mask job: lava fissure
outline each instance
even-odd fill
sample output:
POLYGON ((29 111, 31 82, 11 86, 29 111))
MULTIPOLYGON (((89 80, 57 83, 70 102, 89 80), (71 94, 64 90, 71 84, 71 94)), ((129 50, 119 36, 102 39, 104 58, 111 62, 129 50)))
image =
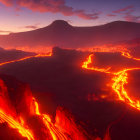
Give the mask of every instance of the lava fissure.
POLYGON ((39 54, 31 56, 28 56, 20 59, 8 61, 6 62, 0 63, 0 66, 2 66, 6 64, 17 62, 26 60, 27 59, 38 57, 45 57, 53 55, 52 54, 52 52, 45 54, 39 54))
MULTIPOLYGON (((117 93, 119 100, 123 101, 133 107, 139 110, 140 110, 140 101, 138 100, 134 100, 130 98, 132 97, 129 97, 127 92, 125 88, 124 87, 128 82, 127 83, 128 76, 127 72, 129 71, 136 70, 140 70, 140 66, 139 68, 131 68, 125 69, 115 73, 116 72, 112 72, 108 70, 111 68, 108 68, 108 69, 93 67, 88 66, 93 63, 92 61, 92 57, 95 55, 91 54, 90 54, 86 61, 83 63, 82 68, 83 68, 96 71, 102 72, 110 74, 114 75, 113 76, 112 80, 114 81, 112 85, 112 89, 117 93)), ((124 52, 121 52, 121 54, 125 57, 139 61, 140 60, 136 58, 132 58, 134 57, 132 56, 127 52, 128 53, 124 52)))

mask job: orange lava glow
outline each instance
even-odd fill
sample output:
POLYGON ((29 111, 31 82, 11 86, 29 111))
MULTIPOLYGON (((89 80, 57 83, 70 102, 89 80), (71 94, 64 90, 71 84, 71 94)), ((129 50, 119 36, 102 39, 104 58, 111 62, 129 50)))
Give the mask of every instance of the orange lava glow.
POLYGON ((0 63, 0 66, 2 66, 6 64, 17 62, 26 60, 27 59, 38 57, 45 57, 52 56, 52 52, 48 52, 50 53, 43 54, 39 54, 31 56, 28 56, 20 59, 8 61, 6 62, 0 63))
POLYGON ((38 115, 42 120, 44 124, 49 131, 53 140, 67 140, 67 138, 62 130, 61 132, 60 129, 59 129, 54 125, 56 124, 53 124, 51 119, 49 115, 45 114, 41 114, 39 110, 39 106, 36 100, 35 99, 34 97, 33 100, 35 105, 35 109, 36 115, 38 115))
MULTIPOLYGON (((20 117, 20 122, 15 119, 11 116, 6 114, 1 108, 0 110, 0 123, 2 123, 7 122, 11 128, 16 129, 17 129, 20 134, 24 137, 25 137, 29 140, 34 140, 34 137, 31 131, 32 130, 28 130, 30 129, 26 127, 28 126, 24 126, 24 122, 23 118, 20 117)), ((49 115, 45 114, 41 114, 39 110, 39 106, 37 102, 33 96, 34 107, 35 111, 35 115, 39 116, 42 120, 44 124, 46 127, 46 129, 48 129, 53 140, 66 140, 68 139, 65 135, 63 131, 59 131, 61 130, 54 125, 56 124, 53 124, 49 115)))
POLYGON ((121 51, 122 55, 123 56, 127 58, 135 60, 140 61, 140 58, 136 58, 132 56, 129 52, 121 51))
MULTIPOLYGON (((81 67, 84 69, 93 70, 91 71, 96 71, 109 74, 112 76, 112 83, 111 85, 112 89, 116 94, 119 100, 123 101, 124 102, 134 108, 140 110, 140 101, 138 100, 133 99, 130 97, 129 97, 128 93, 125 88, 125 85, 128 83, 127 78, 128 80, 128 76, 127 72, 129 71, 136 70, 140 70, 140 68, 138 68, 124 69, 120 71, 115 73, 110 71, 111 67, 107 68, 98 68, 90 65, 93 65, 94 54, 90 54, 85 62, 84 61, 81 67)), ((33 96, 32 101, 33 99, 33 105, 31 108, 35 115, 39 117, 42 121, 45 127, 44 129, 47 131, 48 130, 49 130, 49 134, 52 140, 67 140, 71 139, 69 135, 68 135, 66 131, 68 129, 67 127, 65 131, 62 126, 61 128, 58 124, 60 118, 57 118, 57 120, 54 124, 51 118, 48 114, 42 114, 39 108, 39 105, 36 99, 33 96)), ((29 140, 35 140, 34 135, 30 129, 26 124, 25 126, 25 121, 21 116, 18 121, 12 116, 8 114, 7 113, 3 108, 0 108, 0 123, 7 122, 11 128, 13 128, 17 130, 21 135, 29 140)), ((25 57, 17 60, 14 60, 6 62, 0 63, 0 66, 2 66, 6 64, 22 61, 26 60, 27 59, 39 57, 45 57, 52 56, 52 53, 49 53, 45 54, 39 54, 32 56, 25 57)), ((125 51, 121 51, 119 50, 117 51, 121 52, 122 56, 138 61, 140 61, 140 59, 136 58, 135 58, 125 51)), ((109 131, 109 129, 105 136, 104 140, 110 140, 109 131)), ((83 138, 83 135, 79 138, 80 135, 76 134, 72 134, 77 136, 76 139, 79 140, 85 140, 85 138, 83 138)), ((71 131, 77 131, 74 133, 79 133, 79 132, 76 128, 76 126, 74 126, 71 131)), ((106 95, 102 95, 102 98, 106 99, 106 95)), ((116 50, 112 51, 115 52, 116 50)), ((98 51, 97 49, 96 52, 98 51)), ((101 138, 96 138, 99 139, 101 138)))
POLYGON ((4 112, 4 111, 0 109, 0 121, 1 119, 3 124, 3 122, 7 122, 11 128, 17 129, 20 134, 24 137, 25 137, 29 140, 34 140, 34 138, 32 132, 23 125, 23 122, 21 123, 16 120, 12 117, 4 112))
MULTIPOLYGON (((93 54, 90 54, 86 61, 83 63, 82 68, 96 71, 107 73, 113 75, 112 81, 113 81, 112 85, 111 85, 113 90, 117 93, 119 100, 120 100, 126 103, 127 104, 128 104, 132 107, 136 108, 136 109, 140 110, 140 102, 139 100, 135 100, 130 97, 129 97, 128 93, 124 87, 128 82, 127 83, 128 76, 127 71, 138 70, 140 70, 140 67, 138 68, 125 69, 116 73, 114 73, 108 70, 111 68, 106 69, 102 68, 102 69, 94 67, 95 66, 90 67, 90 64, 94 63, 92 61, 93 54)), ((121 52, 123 56, 128 58, 131 59, 138 61, 140 60, 140 59, 135 58, 132 56, 127 52, 125 52, 121 51, 121 52)))
POLYGON ((140 70, 140 68, 133 68, 131 69, 126 69, 117 73, 113 74, 115 75, 112 80, 114 81, 113 86, 112 84, 112 89, 116 92, 119 98, 119 100, 123 101, 133 107, 139 110, 140 110, 140 101, 138 100, 134 100, 130 98, 132 97, 129 97, 127 92, 124 87, 124 85, 128 83, 127 81, 128 77, 127 71, 138 70, 140 70))
MULTIPOLYGON (((49 115, 40 113, 39 107, 38 103, 34 97, 32 97, 32 102, 33 106, 31 106, 34 113, 33 115, 35 115, 39 117, 42 121, 44 124, 45 128, 43 128, 46 133, 46 140, 47 138, 48 140, 47 135, 49 129, 49 134, 52 139, 53 140, 67 140, 69 139, 67 135, 66 136, 64 130, 62 130, 57 126, 53 123, 52 122, 51 117, 49 115)), ((10 127, 17 130, 21 136, 22 136, 28 139, 29 140, 35 140, 34 134, 30 129, 27 124, 25 126, 24 119, 20 116, 19 116, 19 119, 15 119, 18 118, 18 117, 14 117, 9 114, 11 113, 8 113, 2 109, 2 105, 0 108, 0 123, 2 123, 6 122, 9 126, 10 127)), ((3 86, 2 84, 1 86, 3 86)))
MULTIPOLYGON (((59 129, 55 127, 55 126, 51 121, 51 119, 49 115, 43 114, 40 113, 39 108, 37 101, 33 97, 34 107, 32 110, 36 110, 34 111, 36 115, 40 116, 40 119, 41 117, 45 125, 49 130, 53 140, 67 140, 66 136, 62 133, 64 132, 59 131, 59 129)), ((34 140, 34 138, 32 134, 29 130, 24 127, 24 121, 20 116, 20 122, 17 121, 10 116, 8 115, 1 109, 0 112, 0 123, 6 122, 8 123, 10 127, 17 129, 22 136, 27 138, 29 140, 34 140)), ((10 63, 12 63, 16 62, 21 61, 35 57, 42 57, 51 56, 52 54, 53 53, 49 53, 47 54, 38 54, 34 56, 31 56, 19 59, 20 60, 14 60, 6 62, 0 64, 0 66, 10 63)))
POLYGON ((91 53, 87 59, 88 60, 84 62, 82 66, 82 68, 83 68, 87 69, 101 72, 105 72, 108 73, 108 72, 110 68, 110 67, 106 69, 102 68, 90 67, 88 66, 93 63, 92 61, 92 57, 95 55, 92 54, 91 53))
MULTIPOLYGON (((55 124, 53 124, 50 116, 46 114, 41 114, 39 108, 39 106, 35 98, 33 96, 33 101, 34 105, 32 106, 32 110, 35 114, 35 115, 39 116, 42 120, 44 124, 45 125, 47 130, 49 130, 49 132, 53 140, 68 140, 68 138, 69 137, 65 136, 64 132, 55 126, 55 124)), ((20 122, 17 121, 10 116, 5 113, 4 111, 0 110, 0 123, 6 122, 8 123, 10 127, 17 129, 22 136, 27 138, 29 140, 34 140, 33 134, 31 133, 29 129, 26 129, 24 125, 24 121, 23 118, 20 117, 20 122)), ((12 63, 16 62, 21 61, 35 57, 43 57, 52 56, 52 53, 49 53, 45 54, 39 54, 32 56, 27 57, 19 59, 20 60, 14 60, 6 62, 0 64, 0 66, 10 63, 12 63)))
MULTIPOLYGON (((39 107, 38 103, 34 97, 32 97, 32 103, 33 105, 31 106, 34 113, 33 115, 39 116, 39 117, 42 121, 45 124, 43 125, 47 128, 43 128, 46 132, 47 133, 48 133, 48 129, 49 131, 49 135, 51 136, 52 140, 68 140, 68 136, 66 135, 65 135, 64 131, 60 129, 53 123, 52 122, 51 117, 49 115, 40 113, 39 107)), ((28 139, 29 140, 35 140, 34 134, 30 129, 27 124, 25 126, 24 119, 20 116, 19 116, 19 119, 15 119, 18 118, 18 117, 14 117, 9 114, 11 113, 7 113, 8 111, 4 111, 2 107, 3 107, 1 104, 0 111, 0 123, 2 123, 6 122, 9 126, 10 127, 17 130, 21 136, 22 136, 28 139)), ((1 86, 5 86, 2 82, 1 86)), ((46 133, 46 140, 47 138, 48 140, 47 135, 46 133)), ((6 108, 4 109, 6 110, 6 108)))
POLYGON ((53 47, 51 46, 39 46, 36 48, 29 46, 25 46, 21 47, 23 46, 17 47, 18 46, 13 47, 9 46, 10 47, 4 47, 4 49, 9 50, 14 49, 26 52, 31 52, 39 54, 41 54, 45 52, 51 52, 53 47))
MULTIPOLYGON (((119 100, 123 101, 124 102, 130 106, 138 110, 140 110, 140 101, 135 99, 133 99, 130 97, 129 97, 128 93, 125 88, 125 85, 128 83, 127 78, 128 80, 128 76, 127 72, 130 71, 136 70, 140 70, 140 67, 136 68, 126 69, 120 71, 116 73, 114 73, 110 71, 109 72, 110 68, 106 69, 102 68, 98 68, 90 65, 93 64, 93 56, 95 55, 91 54, 90 54, 85 62, 83 62, 82 68, 95 71, 107 73, 112 75, 113 78, 112 79, 113 82, 112 82, 111 86, 113 90, 117 95, 119 100)), ((127 58, 132 59, 136 61, 140 61, 140 59, 138 58, 136 58, 130 55, 128 52, 124 51, 120 51, 122 55, 123 56, 127 58)), ((109 130, 110 132, 110 127, 115 123, 117 122, 112 122, 114 123, 111 123, 108 127, 105 135, 103 139, 106 140, 111 140, 109 130)), ((101 98, 104 99, 104 98, 105 97, 101 98)))
MULTIPOLYGON (((38 116, 42 121, 45 127, 46 128, 43 128, 46 133, 46 140, 50 138, 47 138, 48 134, 48 130, 49 132, 49 137, 51 137, 52 140, 67 140, 72 139, 68 137, 70 137, 64 129, 57 124, 53 123, 51 117, 47 114, 42 114, 39 109, 39 105, 35 98, 33 96, 31 103, 32 101, 30 108, 32 112, 32 115, 38 116)), ((13 117, 5 112, 1 106, 0 111, 0 123, 2 123, 7 122, 11 128, 18 130, 18 131, 21 135, 21 136, 25 137, 29 140, 33 140, 36 139, 34 135, 28 127, 26 123, 26 127, 24 122, 24 120, 20 115, 18 121, 13 117)), ((52 53, 49 53, 45 54, 39 54, 32 56, 25 57, 17 60, 14 60, 6 62, 0 63, 0 66, 2 66, 6 64, 22 61, 26 60, 27 59, 38 57, 43 57, 52 56, 52 53)), ((84 138, 80 139, 83 140, 87 140, 84 138)), ((2 81, 3 86, 5 86, 2 81)), ((77 139, 78 140, 79 140, 78 136, 77 139)), ((59 118, 59 116, 56 117, 59 118)), ((74 128, 75 129, 76 125, 74 128)), ((76 135, 78 135, 77 133, 76 135)))

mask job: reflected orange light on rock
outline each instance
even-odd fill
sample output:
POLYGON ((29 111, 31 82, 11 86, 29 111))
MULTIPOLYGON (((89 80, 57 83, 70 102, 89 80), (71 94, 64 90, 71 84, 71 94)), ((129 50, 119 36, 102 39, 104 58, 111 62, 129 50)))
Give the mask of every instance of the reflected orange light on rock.
POLYGON ((3 124, 3 122, 7 122, 10 127, 18 130, 18 131, 22 136, 27 138, 29 140, 34 140, 33 134, 32 134, 31 130, 30 130, 24 126, 23 125, 23 124, 17 121, 11 116, 7 114, 2 110, 0 108, 0 120, 1 118, 3 124))
POLYGON ((65 135, 63 131, 59 131, 61 130, 59 129, 54 125, 56 124, 53 124, 51 119, 49 115, 45 114, 41 114, 39 110, 39 106, 36 100, 35 99, 34 97, 33 100, 35 105, 35 109, 36 115, 38 115, 42 120, 44 124, 49 131, 53 140, 67 140, 68 139, 65 135))

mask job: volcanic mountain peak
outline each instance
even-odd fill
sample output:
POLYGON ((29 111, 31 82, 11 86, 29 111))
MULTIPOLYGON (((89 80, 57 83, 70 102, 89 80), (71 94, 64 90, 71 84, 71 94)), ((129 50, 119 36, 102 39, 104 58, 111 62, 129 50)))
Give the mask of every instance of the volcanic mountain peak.
POLYGON ((75 27, 71 25, 67 22, 63 20, 57 20, 53 22, 48 26, 38 29, 30 31, 20 33, 16 33, 8 35, 3 36, 2 34, 0 37, 0 46, 2 46, 6 48, 15 48, 20 49, 27 48, 24 46, 28 46, 27 49, 23 49, 27 51, 29 50, 33 50, 37 48, 36 50, 43 50, 47 48, 49 46, 59 46, 67 48, 81 48, 105 45, 106 44, 114 44, 139 38, 140 38, 140 23, 130 22, 120 21, 116 21, 102 25, 98 26, 86 27, 75 27))
POLYGON ((57 20, 53 21, 50 25, 50 27, 60 28, 71 27, 72 27, 67 21, 61 20, 57 20))

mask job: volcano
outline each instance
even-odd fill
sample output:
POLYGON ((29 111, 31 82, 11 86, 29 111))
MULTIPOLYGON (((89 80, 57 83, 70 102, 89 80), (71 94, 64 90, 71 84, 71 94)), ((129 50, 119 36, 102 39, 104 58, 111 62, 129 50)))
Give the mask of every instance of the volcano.
POLYGON ((63 48, 81 48, 97 46, 107 44, 111 44, 135 39, 140 37, 140 23, 127 22, 123 21, 117 21, 102 25, 98 26, 86 27, 76 27, 71 25, 65 21, 61 20, 59 20, 55 21, 46 27, 26 32, 16 33, 12 33, 8 35, 1 35, 0 38, 0 45, 5 48, 15 48, 28 51, 38 50, 42 50, 42 51, 48 48, 56 46, 60 46, 63 48))

